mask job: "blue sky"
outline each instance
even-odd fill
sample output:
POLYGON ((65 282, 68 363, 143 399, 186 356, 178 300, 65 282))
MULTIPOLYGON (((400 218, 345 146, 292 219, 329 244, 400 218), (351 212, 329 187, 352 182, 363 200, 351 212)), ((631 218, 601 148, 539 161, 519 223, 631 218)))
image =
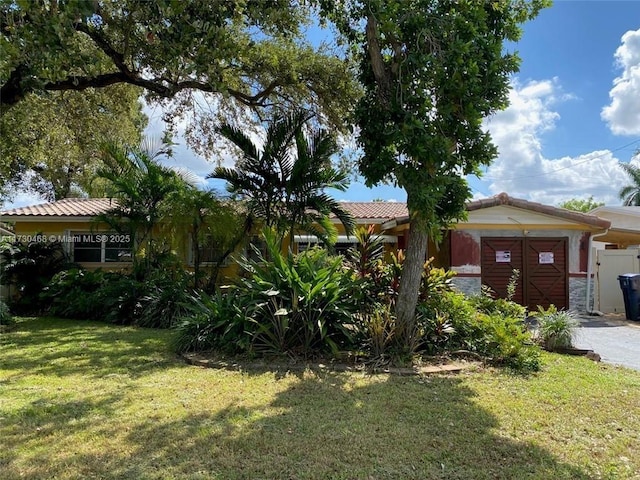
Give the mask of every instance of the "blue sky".
MULTIPOLYGON (((610 205, 620 205, 617 193, 629 180, 618 166, 618 162, 640 162, 640 158, 633 159, 634 152, 640 149, 640 1, 577 1, 559 0, 550 8, 543 10, 536 19, 524 25, 522 38, 517 44, 508 46, 509 50, 517 50, 522 58, 520 72, 512 78, 510 95, 511 105, 485 122, 501 153, 481 178, 468 178, 475 198, 487 197, 504 191, 513 196, 552 205, 571 198, 587 198, 591 196, 610 205)), ((335 197, 340 200, 363 201, 378 199, 405 201, 404 190, 383 185, 370 190, 357 181, 345 192, 336 192, 335 197)), ((188 168, 203 179, 213 168, 213 164, 194 154, 183 143, 175 149, 180 165, 188 168)), ((151 120, 147 134, 159 136, 162 130, 161 110, 148 110, 151 120)), ((31 195, 18 195, 15 206, 36 202, 31 195)), ((223 184, 214 184, 222 190, 223 184)))

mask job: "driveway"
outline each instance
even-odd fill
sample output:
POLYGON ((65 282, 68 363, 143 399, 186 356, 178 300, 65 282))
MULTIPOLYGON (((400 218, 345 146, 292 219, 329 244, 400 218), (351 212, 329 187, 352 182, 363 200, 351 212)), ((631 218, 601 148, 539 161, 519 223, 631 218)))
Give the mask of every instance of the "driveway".
POLYGON ((640 321, 634 322, 626 320, 624 314, 613 314, 602 317, 590 316, 580 318, 581 327, 577 329, 574 341, 576 347, 593 350, 600 355, 603 362, 620 365, 640 371, 640 321))

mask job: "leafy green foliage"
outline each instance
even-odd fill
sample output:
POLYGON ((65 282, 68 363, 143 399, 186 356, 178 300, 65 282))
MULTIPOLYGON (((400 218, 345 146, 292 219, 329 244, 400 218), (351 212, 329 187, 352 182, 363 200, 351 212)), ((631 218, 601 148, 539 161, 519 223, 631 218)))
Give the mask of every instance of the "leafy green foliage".
POLYGON ((102 145, 106 140, 135 144, 139 142, 146 123, 139 100, 140 90, 132 86, 118 85, 100 90, 89 89, 85 92, 53 92, 43 95, 30 94, 16 106, 0 116, 0 183, 10 198, 16 191, 30 191, 47 200, 55 200, 85 194, 101 197, 102 193, 99 183, 92 182, 98 169, 102 166, 102 145))
POLYGON ((115 272, 106 272, 101 270, 89 271, 81 269, 71 269, 60 272, 54 276, 40 296, 44 304, 48 306, 47 314, 67 318, 100 320, 118 324, 128 324, 156 328, 171 328, 185 313, 187 300, 190 294, 187 285, 189 279, 186 274, 177 274, 168 270, 156 270, 149 277, 142 281, 136 280, 133 276, 115 272))
POLYGON ((386 355, 393 352, 395 331, 395 317, 390 305, 379 304, 371 311, 365 311, 361 312, 356 315, 358 329, 364 338, 363 346, 368 349, 370 356, 374 359, 382 358, 386 355))
POLYGON ((491 162, 498 152, 482 124, 483 119, 508 105, 509 77, 518 70, 518 56, 503 48, 504 42, 517 40, 521 34, 519 24, 535 16, 548 2, 544 0, 523 1, 509 0, 491 2, 414 0, 362 0, 342 3, 330 10, 346 40, 353 48, 359 63, 359 78, 365 91, 356 108, 355 117, 359 127, 358 142, 363 152, 359 162, 359 169, 370 186, 389 180, 406 190, 411 223, 411 233, 396 310, 400 327, 412 330, 428 236, 438 240, 443 228, 465 216, 465 203, 471 194, 465 175, 480 174, 480 167, 491 162))
POLYGON ((596 208, 606 204, 603 202, 599 202, 594 200, 593 196, 589 196, 587 199, 575 198, 570 199, 563 202, 558 205, 561 209, 562 208, 583 213, 587 213, 596 208))
POLYGON ((250 338, 245 332, 245 326, 242 321, 244 313, 237 295, 233 292, 225 292, 219 290, 212 295, 202 292, 193 294, 187 299, 186 308, 187 312, 175 325, 176 334, 173 340, 173 347, 177 352, 206 351, 215 349, 232 353, 249 350, 250 344, 250 338))
POLYGON ((384 245, 379 235, 374 233, 374 225, 367 227, 360 227, 355 230, 355 237, 358 243, 351 248, 347 257, 346 267, 351 275, 353 283, 353 291, 351 295, 361 313, 369 313, 374 312, 381 306, 395 304, 402 267, 403 256, 402 252, 390 253, 386 261, 384 257, 384 245))
POLYGON ((155 235, 161 226, 169 231, 173 216, 173 206, 183 197, 182 192, 190 188, 186 180, 175 171, 159 163, 158 158, 168 153, 168 145, 163 145, 156 152, 149 143, 138 147, 122 146, 112 143, 105 144, 105 167, 99 170, 98 178, 106 182, 105 188, 109 197, 116 199, 111 209, 96 217, 96 221, 105 223, 118 232, 130 235, 134 246, 133 264, 135 272, 144 278, 171 248, 168 235, 155 235))
POLYGON ((539 367, 539 353, 524 322, 524 308, 512 302, 496 300, 486 296, 467 298, 462 294, 455 292, 443 292, 418 306, 418 322, 424 330, 425 350, 430 353, 454 352, 458 351, 476 354, 495 364, 508 366, 520 371, 536 371, 539 367))
POLYGON ((546 309, 538 305, 538 311, 531 314, 537 319, 536 339, 546 350, 553 351, 559 349, 568 348, 572 347, 574 334, 576 329, 580 324, 571 311, 559 310, 553 305, 546 309))
POLYGON ((190 290, 188 286, 191 281, 190 275, 180 271, 162 270, 157 269, 143 281, 141 288, 142 294, 138 297, 139 313, 134 320, 134 325, 153 328, 172 328, 188 311, 187 305, 190 290))
POLYGON ((0 300, 0 333, 4 332, 11 328, 15 323, 15 321, 7 305, 4 301, 0 300))
POLYGON ((618 195, 623 202, 623 206, 640 206, 640 168, 632 164, 626 163, 619 163, 619 165, 629 177, 632 183, 621 188, 618 195))
POLYGON ((419 297, 420 301, 425 301, 434 296, 438 296, 446 292, 451 292, 453 287, 452 280, 456 275, 456 271, 433 267, 434 258, 432 256, 424 265, 424 269, 422 275, 422 280, 419 297))
POLYGON ((38 313, 43 306, 39 299, 39 295, 54 275, 69 265, 69 260, 63 246, 60 242, 48 242, 43 235, 43 241, 38 241, 23 243, 17 241, 0 245, 0 271, 2 283, 14 285, 17 289, 17 298, 12 301, 11 306, 13 310, 23 313, 38 313))
POLYGON ((241 259, 241 264, 248 273, 248 278, 242 279, 237 288, 240 303, 246 308, 247 331, 252 339, 252 348, 257 351, 306 355, 320 351, 334 350, 349 340, 349 334, 346 325, 350 323, 350 303, 348 296, 350 285, 347 277, 342 273, 342 257, 330 257, 326 250, 317 248, 308 250, 297 255, 281 253, 275 232, 265 229, 264 238, 266 243, 268 260, 256 249, 257 260, 241 259))
POLYGON ((222 201, 213 190, 201 190, 189 187, 179 191, 172 197, 170 234, 174 240, 180 239, 183 245, 191 244, 191 262, 194 268, 194 284, 196 288, 203 288, 208 291, 213 291, 217 282, 220 269, 225 260, 242 244, 253 228, 253 219, 248 213, 245 205, 240 202, 222 201))
POLYGON ((278 108, 305 105, 317 109, 329 123, 345 127, 348 110, 357 94, 348 63, 337 57, 324 45, 316 48, 306 39, 303 27, 311 21, 313 9, 308 3, 284 1, 238 0, 211 3, 207 0, 162 0, 142 2, 136 0, 47 2, 0 0, 2 60, 0 67, 0 106, 4 109, 23 100, 29 92, 99 89, 116 84, 129 84, 145 89, 148 101, 163 101, 172 120, 190 111, 189 139, 198 146, 208 149, 212 140, 210 126, 222 117, 228 120, 246 115, 246 106, 255 109, 278 108), (215 113, 198 107, 199 98, 194 92, 219 105, 215 113))
POLYGON ((226 180, 229 191, 246 199, 251 213, 262 221, 266 227, 275 228, 282 240, 287 233, 292 246, 294 232, 303 231, 315 235, 328 246, 334 244, 337 237, 336 226, 328 219, 331 213, 344 225, 347 234, 351 234, 355 224, 351 215, 336 201, 324 192, 330 188, 344 192, 348 186, 348 174, 333 168, 331 157, 338 151, 335 137, 322 130, 316 131, 307 136, 304 131, 309 115, 301 109, 289 115, 275 118, 269 125, 264 146, 261 152, 248 135, 228 124, 223 125, 218 131, 240 150, 241 155, 236 168, 217 167, 209 177, 226 180), (294 159, 291 151, 295 151, 294 159))
POLYGON ((488 315, 498 314, 504 317, 511 317, 524 320, 527 312, 526 307, 520 305, 514 301, 501 298, 494 298, 494 294, 490 288, 483 286, 480 294, 471 296, 469 300, 476 309, 488 315))

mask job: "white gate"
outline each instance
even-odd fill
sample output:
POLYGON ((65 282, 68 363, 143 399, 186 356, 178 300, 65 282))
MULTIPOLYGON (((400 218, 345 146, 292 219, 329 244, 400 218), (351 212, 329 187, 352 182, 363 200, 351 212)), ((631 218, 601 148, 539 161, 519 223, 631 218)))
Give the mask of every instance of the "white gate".
POLYGON ((604 313, 624 313, 625 311, 623 294, 618 279, 618 275, 629 273, 640 273, 640 249, 626 249, 624 250, 597 250, 596 257, 596 270, 595 268, 597 289, 596 293, 597 305, 596 309, 604 313))

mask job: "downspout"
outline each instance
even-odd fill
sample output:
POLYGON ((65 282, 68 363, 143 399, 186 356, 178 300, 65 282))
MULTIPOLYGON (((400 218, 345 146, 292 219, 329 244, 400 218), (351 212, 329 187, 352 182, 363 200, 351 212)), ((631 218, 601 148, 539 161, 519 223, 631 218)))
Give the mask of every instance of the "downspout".
MULTIPOLYGON (((588 250, 588 258, 587 277, 586 300, 585 305, 587 314, 593 314, 594 310, 590 307, 592 274, 593 266, 593 259, 592 248, 593 239, 607 234, 609 231, 609 227, 605 231, 591 236, 589 237, 588 250)), ((594 306, 595 304, 595 298, 594 300, 594 306)))

